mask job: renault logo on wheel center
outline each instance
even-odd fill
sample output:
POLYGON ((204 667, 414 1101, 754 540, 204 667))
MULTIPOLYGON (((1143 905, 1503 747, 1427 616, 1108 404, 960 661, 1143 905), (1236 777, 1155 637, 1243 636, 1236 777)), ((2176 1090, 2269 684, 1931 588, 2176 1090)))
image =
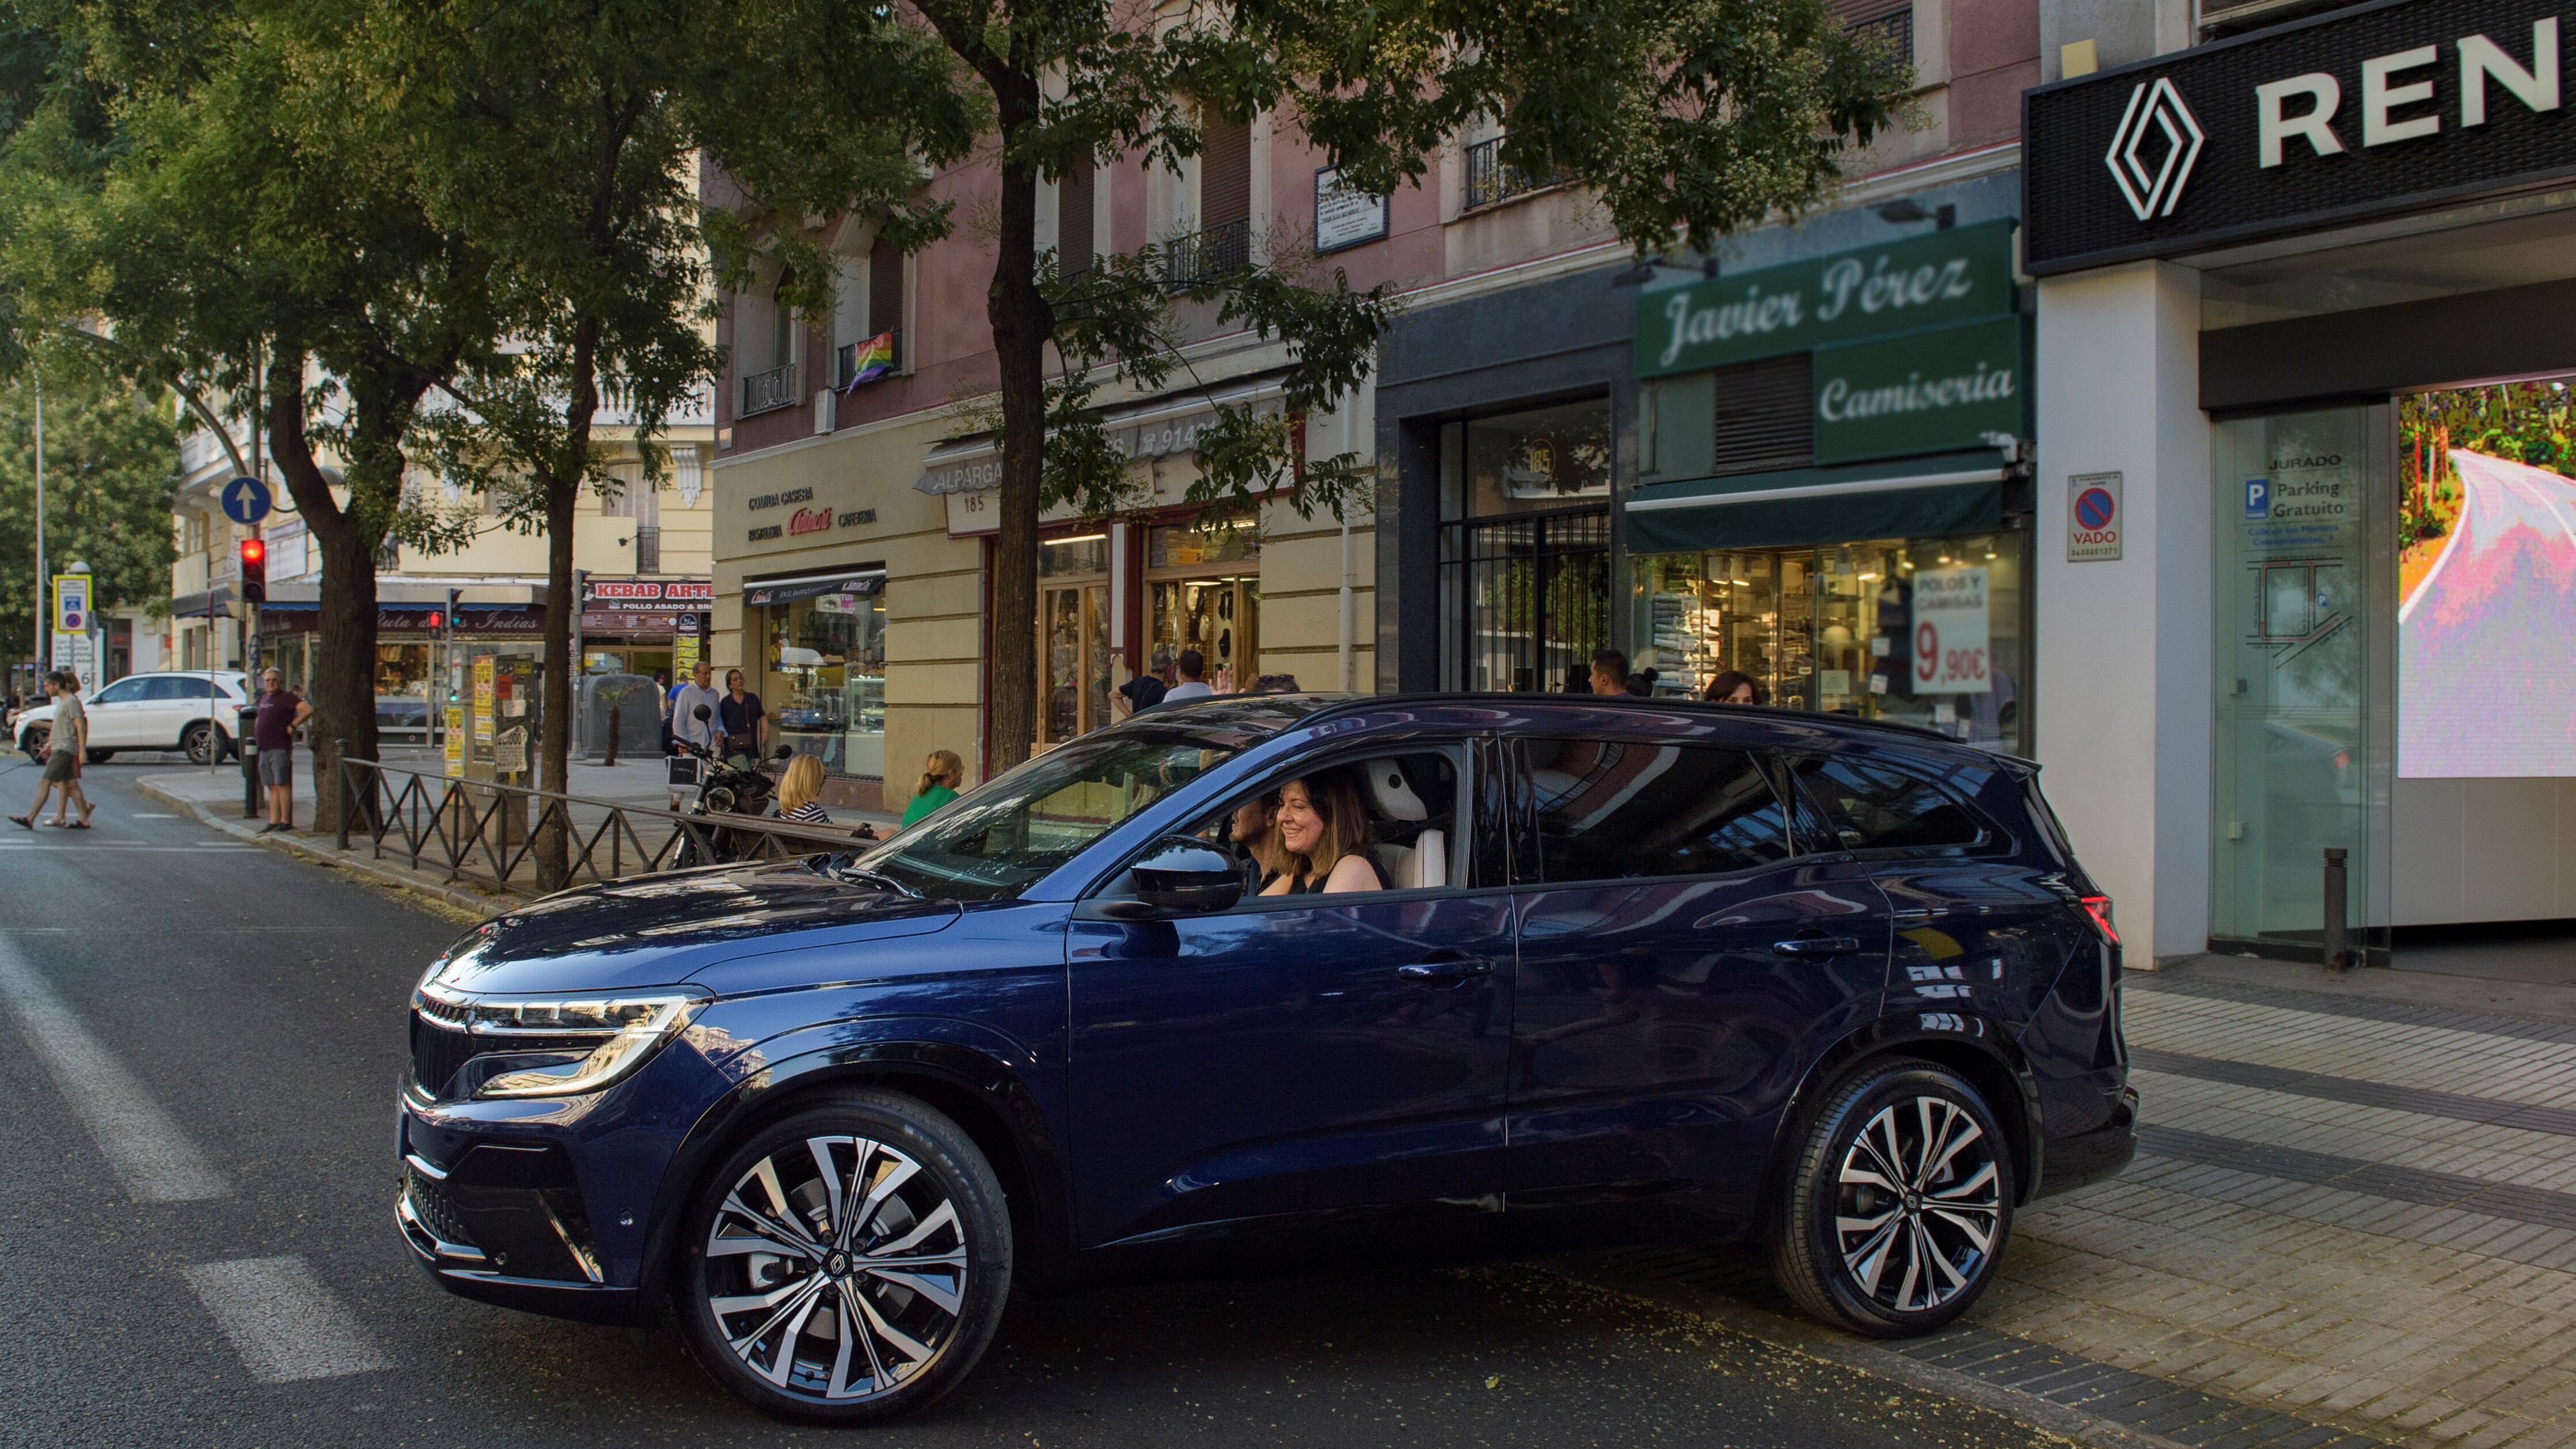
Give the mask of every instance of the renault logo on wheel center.
POLYGON ((2142 222, 2173 214, 2204 144, 2205 134, 2169 77, 2135 86, 2104 160, 2137 219, 2142 222))

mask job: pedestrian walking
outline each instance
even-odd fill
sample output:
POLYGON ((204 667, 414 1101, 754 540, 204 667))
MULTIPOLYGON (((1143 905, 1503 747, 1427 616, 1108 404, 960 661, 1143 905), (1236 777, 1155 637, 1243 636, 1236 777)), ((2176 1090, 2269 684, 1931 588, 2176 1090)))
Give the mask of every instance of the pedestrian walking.
MULTIPOLYGON (((675 688, 669 699, 669 732, 675 741, 684 741, 713 753, 720 737, 717 715, 723 695, 713 687, 712 664, 701 659, 694 666, 692 679, 675 688)), ((686 793, 695 790, 700 781, 700 761, 675 749, 670 750, 669 785, 669 809, 678 810, 686 793)))
POLYGON ((49 736, 50 748, 38 794, 25 815, 8 817, 16 826, 32 829, 35 817, 41 814, 50 795, 56 799, 56 814, 49 824, 58 827, 88 829, 94 807, 81 789, 80 778, 85 757, 88 726, 76 676, 66 669, 45 675, 41 684, 55 704, 49 736), (80 817, 75 821, 67 819, 68 810, 77 802, 80 817))
POLYGON ((268 822, 259 833, 264 834, 293 829, 293 753, 295 732, 313 715, 310 705, 298 694, 288 689, 281 671, 270 667, 261 674, 262 691, 254 715, 253 732, 262 784, 266 787, 268 822))
POLYGON ((1630 673, 1630 661, 1626 655, 1618 650, 1605 648, 1597 651, 1591 656, 1590 692, 1595 695, 1623 696, 1628 694, 1628 681, 1630 673))
POLYGON ((907 807, 901 819, 901 827, 908 828, 958 798, 963 775, 963 762, 958 753, 941 748, 930 752, 914 798, 907 807))

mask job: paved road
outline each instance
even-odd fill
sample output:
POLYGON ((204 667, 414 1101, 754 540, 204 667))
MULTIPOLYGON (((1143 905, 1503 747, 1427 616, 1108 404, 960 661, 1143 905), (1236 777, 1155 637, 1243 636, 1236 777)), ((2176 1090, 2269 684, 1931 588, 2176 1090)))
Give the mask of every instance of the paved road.
POLYGON ((2556 473, 2457 449, 2451 454, 2463 483, 2463 510, 2454 537, 2400 611, 2400 765, 2407 776, 2525 777, 2576 774, 2576 675, 2566 668, 2566 641, 2576 624, 2576 483, 2556 473))
MULTIPOLYGON (((117 763, 88 772, 102 808, 93 832, 0 832, 0 1209, 1 1445, 768 1444, 828 1437, 771 1424, 733 1407, 665 1338, 525 1317, 448 1298, 423 1281, 391 1229, 390 1097, 404 1056, 400 1003, 420 968, 458 927, 395 896, 163 815, 122 781, 161 766, 117 763)), ((907 1445, 2033 1445, 2050 1441, 1992 1414, 1786 1353, 1671 1310, 1574 1284, 1532 1266, 1498 1265, 1100 1292, 1011 1310, 1000 1342, 968 1386, 931 1415, 884 1438, 907 1445)), ((21 807, 34 771, 0 767, 0 794, 21 807)))

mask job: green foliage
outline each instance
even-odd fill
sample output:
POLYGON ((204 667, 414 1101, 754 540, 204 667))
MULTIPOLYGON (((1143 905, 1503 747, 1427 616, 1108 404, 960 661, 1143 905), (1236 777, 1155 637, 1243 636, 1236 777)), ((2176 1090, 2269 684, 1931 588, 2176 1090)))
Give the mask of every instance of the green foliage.
POLYGON ((2462 501, 2461 482, 2450 454, 2455 448, 2576 477, 2576 399, 2561 382, 2518 382, 2413 394, 2399 398, 2400 454, 2400 547, 2445 535, 2457 520, 2462 501))
MULTIPOLYGON (((179 462, 171 401, 166 395, 137 394, 78 355, 51 357, 42 377, 46 450, 46 564, 55 573, 74 560, 89 564, 100 608, 167 602, 174 556, 169 496, 179 462)), ((40 612, 35 594, 33 421, 36 375, 27 370, 0 386, 0 657, 21 658, 30 646, 40 612)))

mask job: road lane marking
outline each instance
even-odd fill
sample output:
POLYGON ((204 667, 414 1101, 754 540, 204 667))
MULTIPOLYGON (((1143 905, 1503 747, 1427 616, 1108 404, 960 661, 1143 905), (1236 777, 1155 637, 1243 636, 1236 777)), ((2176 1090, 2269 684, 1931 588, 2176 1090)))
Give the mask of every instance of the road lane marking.
POLYGON ((155 819, 177 819, 182 818, 176 814, 156 812, 132 812, 132 818, 155 819))
POLYGON ((199 1264, 183 1269, 184 1276, 257 1381, 273 1384, 378 1371, 392 1366, 354 1317, 300 1256, 279 1256, 199 1264))
POLYGON ((131 1197, 144 1202, 199 1201, 226 1195, 230 1186, 124 1065, 90 1031, 7 939, 0 939, 0 997, 19 1018, 27 1040, 131 1197))

